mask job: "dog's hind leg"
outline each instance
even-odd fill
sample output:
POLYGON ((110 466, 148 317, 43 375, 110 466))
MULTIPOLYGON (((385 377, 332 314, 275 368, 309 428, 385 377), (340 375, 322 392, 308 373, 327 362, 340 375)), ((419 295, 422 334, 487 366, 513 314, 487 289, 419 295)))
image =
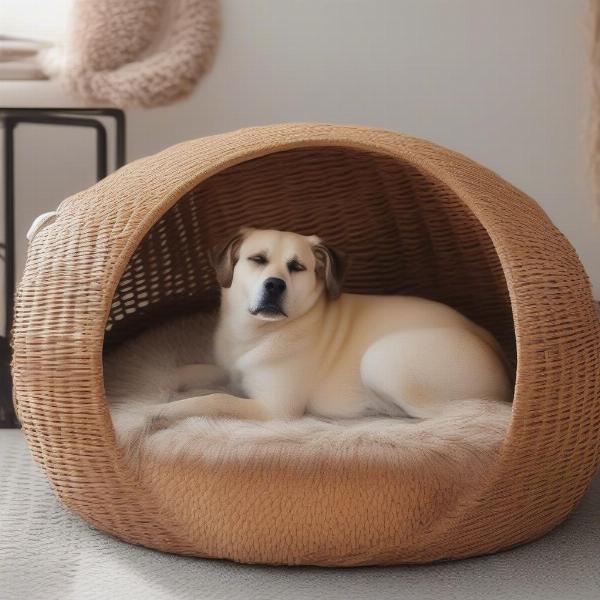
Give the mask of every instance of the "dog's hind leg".
POLYGON ((470 331, 458 328, 431 328, 419 330, 408 330, 389 334, 378 340, 367 349, 361 361, 361 378, 364 386, 375 395, 381 403, 397 405, 411 417, 424 418, 436 416, 453 400, 481 399, 510 400, 511 388, 502 360, 492 347, 481 338, 470 331))

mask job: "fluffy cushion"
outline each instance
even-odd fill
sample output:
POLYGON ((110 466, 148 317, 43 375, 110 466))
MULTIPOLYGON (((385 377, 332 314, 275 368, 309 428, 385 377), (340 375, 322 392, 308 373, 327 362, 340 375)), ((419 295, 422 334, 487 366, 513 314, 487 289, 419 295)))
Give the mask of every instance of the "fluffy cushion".
POLYGON ((183 392, 178 392, 174 375, 176 367, 187 364, 212 362, 211 341, 215 318, 208 315, 198 314, 161 325, 111 352, 105 359, 105 384, 118 441, 127 451, 143 449, 163 458, 199 456, 206 460, 238 459, 245 454, 258 455, 292 450, 305 458, 360 451, 366 454, 395 449, 399 460, 411 463, 422 461, 446 479, 463 478, 467 481, 484 474, 488 464, 493 461, 502 441, 510 415, 510 404, 473 399, 452 403, 444 414, 434 419, 422 420, 382 417, 351 419, 326 419, 309 416, 299 419, 260 422, 225 418, 195 417, 184 419, 163 430, 151 432, 149 426, 153 405, 181 397, 197 395, 227 389, 210 387, 183 392))

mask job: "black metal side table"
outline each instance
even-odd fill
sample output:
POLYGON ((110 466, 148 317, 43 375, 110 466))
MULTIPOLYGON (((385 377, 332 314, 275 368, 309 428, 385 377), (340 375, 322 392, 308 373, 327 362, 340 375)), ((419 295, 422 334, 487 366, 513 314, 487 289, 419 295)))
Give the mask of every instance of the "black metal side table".
POLYGON ((10 337, 13 319, 15 284, 15 159, 14 153, 15 139, 15 129, 21 123, 93 128, 96 132, 96 176, 98 181, 107 175, 108 165, 107 131, 103 123, 98 117, 109 117, 114 119, 116 136, 114 165, 118 168, 126 163, 126 120, 123 110, 110 108, 15 108, 0 108, 0 123, 4 130, 4 165, 5 241, 0 247, 4 250, 5 274, 5 334, 0 337, 0 428, 17 427, 18 423, 14 410, 12 394, 12 381, 10 369, 11 355, 10 337))

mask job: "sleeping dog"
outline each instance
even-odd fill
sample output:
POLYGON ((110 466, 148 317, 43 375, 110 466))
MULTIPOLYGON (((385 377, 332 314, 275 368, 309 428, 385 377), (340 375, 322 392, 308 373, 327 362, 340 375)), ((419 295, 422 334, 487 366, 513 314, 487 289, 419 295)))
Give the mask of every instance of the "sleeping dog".
POLYGON ((342 254, 315 237, 273 230, 244 229, 213 255, 213 262, 222 291, 221 310, 213 344, 217 365, 188 365, 178 370, 179 389, 192 389, 220 380, 225 372, 236 395, 221 392, 184 398, 161 405, 156 417, 169 422, 192 416, 210 415, 263 420, 299 417, 306 413, 331 418, 355 417, 374 414, 426 418, 436 416, 452 401, 471 399, 510 400, 513 391, 498 343, 491 334, 446 305, 417 297, 343 294, 341 289, 346 263, 342 254))

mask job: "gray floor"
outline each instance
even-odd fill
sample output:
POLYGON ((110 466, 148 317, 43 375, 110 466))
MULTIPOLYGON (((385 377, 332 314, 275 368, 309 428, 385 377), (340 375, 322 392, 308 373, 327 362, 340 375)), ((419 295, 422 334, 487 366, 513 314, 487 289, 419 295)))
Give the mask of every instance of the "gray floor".
POLYGON ((58 504, 39 470, 32 462, 20 432, 0 430, 0 600, 18 600, 157 599, 289 600, 318 599, 420 599, 567 600, 600 599, 600 477, 596 478, 584 501, 568 521, 542 540, 493 556, 422 567, 340 569, 294 568, 245 566, 222 561, 202 560, 168 555, 123 543, 92 529, 58 504))

